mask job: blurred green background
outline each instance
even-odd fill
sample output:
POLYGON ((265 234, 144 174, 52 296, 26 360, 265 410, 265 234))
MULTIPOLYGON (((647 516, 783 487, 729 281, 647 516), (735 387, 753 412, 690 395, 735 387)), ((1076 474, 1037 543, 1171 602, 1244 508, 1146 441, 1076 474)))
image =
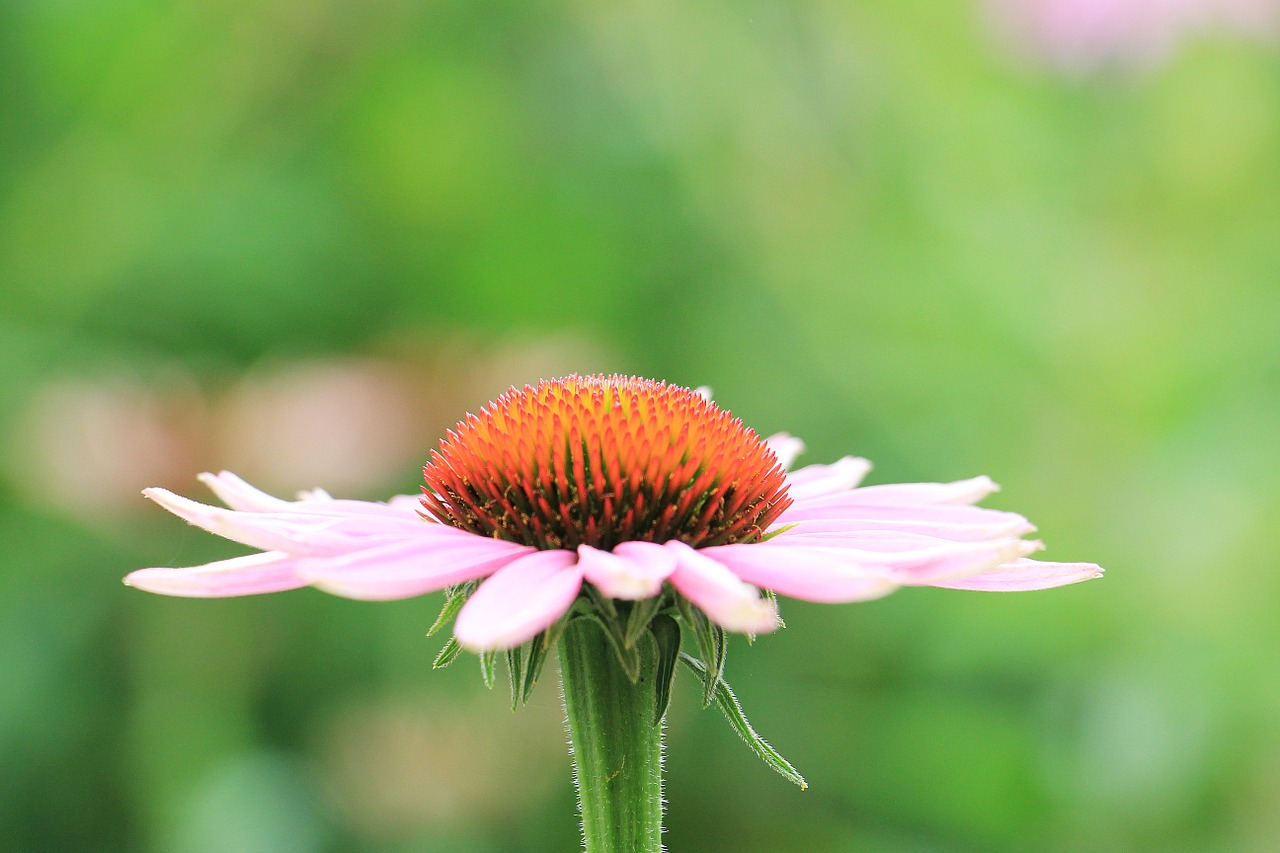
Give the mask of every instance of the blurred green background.
POLYGON ((315 486, 366 499, 415 490, 426 452, 449 425, 510 385, 569 372, 622 371, 714 388, 718 399, 763 434, 786 429, 807 439, 809 463, 857 453, 878 463, 871 482, 954 479, 987 472, 1005 487, 989 504, 1028 514, 1050 546, 1045 558, 1102 562, 1107 579, 1047 593, 1000 596, 916 588, 864 606, 784 605, 787 630, 733 650, 727 673, 754 722, 810 779, 802 793, 760 765, 684 678, 669 719, 668 847, 674 851, 1088 851, 1273 851, 1280 842, 1280 440, 1280 71, 1273 42, 1206 28, 1132 61, 1114 44, 1101 62, 1037 58, 1037 39, 999 20, 1008 5, 849 2, 542 2, 10 0, 0 5, 0 850, 272 853, 575 850, 574 799, 554 682, 513 716, 503 689, 484 691, 472 660, 432 673, 434 597, 380 605, 310 591, 226 601, 169 600, 123 588, 120 577, 141 565, 188 565, 244 551, 174 520, 137 495, 148 484, 201 496, 194 474, 226 467, 280 494, 315 486))

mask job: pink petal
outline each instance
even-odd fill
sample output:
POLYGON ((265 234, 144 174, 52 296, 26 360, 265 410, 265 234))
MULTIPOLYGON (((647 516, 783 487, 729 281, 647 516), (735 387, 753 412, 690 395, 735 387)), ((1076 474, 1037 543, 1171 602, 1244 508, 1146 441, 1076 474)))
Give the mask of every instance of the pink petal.
POLYGON ((702 549, 701 553, 721 564, 742 580, 791 597, 818 602, 848 602, 870 600, 887 595, 899 586, 882 567, 863 564, 854 559, 853 553, 845 549, 817 548, 789 545, 736 544, 702 549))
POLYGON ((161 489, 144 489, 144 494, 172 513, 205 530, 235 541, 265 550, 277 550, 296 555, 324 555, 344 552, 365 545, 361 540, 371 538, 387 539, 413 537, 470 536, 465 532, 443 525, 430 523, 409 515, 369 515, 340 511, 329 514, 289 512, 245 512, 206 505, 161 489))
POLYGON ((322 520, 306 525, 301 525, 284 517, 261 513, 240 512, 201 504, 163 489, 152 488, 144 490, 143 494, 174 514, 194 525, 228 539, 265 550, 278 550, 293 554, 317 554, 330 553, 350 547, 352 541, 349 536, 329 532, 324 529, 322 520))
POLYGON ((988 523, 954 522, 901 519, 824 519, 795 522, 795 527, 780 534, 780 538, 846 536, 853 539, 880 534, 916 535, 958 541, 972 541, 1020 536, 1033 531, 1035 527, 1018 515, 988 523))
POLYGON ((578 547, 579 563, 583 570, 585 580, 591 583, 606 597, 618 599, 637 600, 658 595, 665 581, 676 568, 675 555, 659 544, 646 542, 624 542, 616 546, 610 553, 584 545, 578 547))
POLYGON ((217 475, 205 471, 196 477, 207 487, 227 506, 234 510, 265 512, 287 511, 292 506, 291 502, 272 496, 255 488, 233 473, 221 470, 217 475))
POLYGON ((543 550, 518 558, 493 574, 470 598, 459 613, 455 626, 455 636, 465 648, 478 652, 515 647, 531 639, 558 620, 573 603, 581 587, 583 572, 577 563, 577 553, 565 550, 543 550))
POLYGON ((1051 588, 1102 577, 1105 571, 1095 564, 1046 562, 1024 559, 1017 559, 975 576, 957 580, 930 583, 930 585, 944 588, 1000 592, 1029 591, 1051 588))
POLYGON ((910 505, 919 504, 953 504, 966 505, 975 503, 999 490, 999 486, 986 475, 950 483, 917 483, 876 485, 859 488, 852 496, 860 505, 879 504, 910 505))
POLYGON ((181 597, 227 597, 269 593, 299 588, 306 585, 306 581, 297 575, 294 560, 284 553, 265 552, 220 561, 204 565, 184 568, 147 568, 131 572, 124 580, 125 584, 148 592, 181 597))
POLYGON ((797 457, 804 452, 805 446, 803 441, 784 432, 772 435, 764 440, 766 444, 774 453, 783 469, 788 470, 792 467, 797 457))
POLYGON ((787 475, 788 494, 793 500, 800 501, 835 494, 843 494, 856 487, 871 469, 872 465, 868 460, 855 457, 845 457, 830 465, 822 464, 809 465, 787 475))
MULTIPOLYGON (((887 540, 866 542, 863 548, 824 545, 812 546, 806 542, 802 547, 809 552, 825 554, 832 563, 854 563, 869 571, 882 574, 899 584, 910 585, 932 584, 936 580, 949 580, 972 576, 1042 549, 1040 542, 1015 539, 1006 539, 987 542, 950 542, 934 540, 922 547, 919 542, 887 540)), ((759 547, 772 549, 779 547, 768 543, 759 547)), ((793 546, 784 545, 781 550, 790 550, 793 546)))
MULTIPOLYGON (((878 528, 845 530, 841 528, 842 522, 831 522, 835 529, 815 531, 809 528, 829 524, 825 522, 806 522, 794 528, 782 531, 779 535, 760 544, 772 546, 779 544, 821 546, 836 546, 890 551, 944 544, 958 540, 919 533, 878 528)), ((988 538, 1007 538, 1003 537, 983 537, 988 538)))
POLYGON ((672 551, 677 559, 677 567, 670 577, 672 585, 711 619, 726 629, 750 633, 765 633, 775 630, 778 625, 776 606, 772 601, 761 596, 759 590, 741 580, 719 562, 681 542, 672 540, 663 546, 672 551))
POLYGON ((844 494, 799 501, 785 511, 777 520, 778 525, 810 521, 890 522, 915 526, 923 523, 995 525, 1000 524, 1029 526, 1029 522, 1019 514, 969 506, 934 505, 860 504, 855 497, 861 490, 855 490, 844 494))
POLYGON ((415 515, 419 515, 423 510, 422 498, 421 495, 396 495, 388 499, 387 506, 399 512, 406 512, 415 515))
POLYGON ((283 500, 262 492, 231 472, 223 471, 217 474, 203 473, 197 476, 220 500, 233 510, 253 512, 331 515, 375 515, 397 517, 407 520, 416 520, 421 504, 418 496, 395 496, 385 503, 334 499, 320 488, 301 493, 298 501, 283 500))
POLYGON ((465 539, 408 540, 381 545, 343 555, 302 559, 298 565, 298 573, 316 587, 332 594, 359 600, 397 600, 421 595, 488 575, 535 549, 531 547, 469 534, 465 539))

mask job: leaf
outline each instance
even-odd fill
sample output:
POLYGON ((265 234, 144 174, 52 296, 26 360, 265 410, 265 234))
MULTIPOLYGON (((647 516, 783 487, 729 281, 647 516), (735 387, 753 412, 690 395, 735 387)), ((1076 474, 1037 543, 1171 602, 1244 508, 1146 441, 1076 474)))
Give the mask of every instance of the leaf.
POLYGON ((454 637, 450 637, 441 649, 434 660, 432 666, 433 669, 443 669, 453 662, 459 655, 462 651, 462 647, 454 637))
MULTIPOLYGON (((803 790, 807 789, 807 783, 801 774, 752 728, 730 687, 722 678, 716 682, 715 693, 715 702, 728 721, 731 727, 760 758, 780 775, 797 785, 803 790)), ((711 680, 705 667, 693 657, 682 653, 679 658, 707 684, 711 680)))
POLYGON ((669 705, 672 685, 676 668, 676 663, 680 655, 681 630, 677 621, 664 614, 656 617, 651 621, 649 628, 657 646, 657 666, 655 676, 655 705, 653 721, 654 726, 660 725, 669 705))

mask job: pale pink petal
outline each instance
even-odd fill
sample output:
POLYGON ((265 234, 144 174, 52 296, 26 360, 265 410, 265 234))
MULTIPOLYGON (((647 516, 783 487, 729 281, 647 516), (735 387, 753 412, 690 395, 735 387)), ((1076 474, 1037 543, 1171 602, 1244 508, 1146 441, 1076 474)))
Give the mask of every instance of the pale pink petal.
POLYGON ((303 504, 310 503, 328 503, 334 500, 331 494, 327 490, 317 487, 312 489, 300 490, 297 494, 297 503, 303 504))
POLYGON ((339 499, 335 499, 322 489, 315 489, 300 493, 298 501, 283 500, 262 492, 231 472, 222 471, 217 474, 203 473, 197 476, 220 500, 233 510, 254 512, 335 515, 363 514, 396 517, 411 521, 417 517, 417 510, 422 507, 418 496, 395 496, 385 503, 339 499))
POLYGON ((637 600, 654 596, 660 592, 664 582, 675 570, 676 558, 669 550, 658 544, 643 542, 623 542, 609 552, 582 545, 578 547, 579 564, 582 568, 585 580, 591 583, 606 597, 618 599, 637 600))
MULTIPOLYGON (((896 551, 942 545, 963 541, 944 537, 897 530, 873 529, 847 531, 839 530, 816 532, 807 529, 812 525, 825 524, 818 522, 806 522, 760 544, 771 546, 786 545, 845 547, 869 550, 896 551)), ((1011 538, 1006 536, 993 537, 982 537, 986 539, 1011 538)))
POLYGON ((391 508, 397 511, 419 515, 423 510, 422 498, 421 495, 396 495, 388 499, 387 505, 391 508))
POLYGON ((934 582, 929 585, 943 588, 1000 592, 1031 591, 1051 588, 1102 577, 1105 571, 1095 564, 1046 562, 1024 559, 1017 559, 975 576, 957 580, 934 582))
POLYGON ((888 504, 904 506, 922 504, 953 504, 966 505, 975 503, 999 490, 999 486, 986 475, 950 483, 922 483, 888 484, 863 487, 850 494, 860 505, 875 504, 888 504))
POLYGON ((318 554, 333 553, 349 548, 352 543, 351 536, 325 531, 323 519, 317 519, 314 524, 301 525, 287 518, 264 513, 241 512, 205 505, 159 488, 144 489, 143 494, 174 514, 194 525, 228 539, 265 550, 279 550, 294 554, 318 554))
MULTIPOLYGON (((273 514, 269 517, 303 531, 320 530, 348 535, 354 540, 369 538, 395 539, 400 538, 429 538, 442 539, 471 537, 476 534, 416 516, 400 516, 372 514, 346 513, 320 516, 308 514, 288 513, 284 514, 273 514)), ((261 518, 268 514, 243 514, 261 518)))
POLYGON ((802 440, 783 432, 772 435, 764 440, 766 444, 774 453, 784 470, 789 470, 798 456, 804 452, 805 446, 802 440))
POLYGON ((577 563, 577 553, 565 550, 543 550, 520 557, 495 573, 479 587, 459 612, 455 626, 455 636, 465 648, 478 652, 510 648, 526 642, 557 621, 573 603, 581 587, 583 572, 577 563))
POLYGON ((1030 528, 1029 522, 1021 515, 978 507, 949 505, 916 505, 860 504, 855 497, 859 489, 843 494, 798 501, 778 517, 777 525, 810 521, 891 522, 917 524, 924 522, 936 522, 946 524, 969 524, 986 525, 1005 524, 1030 528))
POLYGON ((884 539, 864 541, 858 549, 849 545, 811 544, 806 541, 803 545, 769 544, 750 546, 763 550, 783 552, 777 559, 785 559, 786 553, 802 550, 808 554, 825 558, 833 565, 852 565, 882 575, 901 585, 926 585, 938 580, 950 580, 974 575, 1042 549, 1042 544, 1036 541, 1009 539, 986 542, 954 542, 932 539, 924 541, 884 539))
POLYGON ((291 502, 272 496, 254 487, 236 475, 228 471, 222 471, 217 474, 205 472, 198 475, 197 479, 207 487, 227 506, 234 510, 264 512, 278 512, 287 511, 293 506, 291 502))
POLYGON ((336 515, 348 516, 353 515, 375 517, 386 520, 397 520, 405 522, 420 520, 422 507, 421 497, 413 495, 394 496, 386 502, 366 501, 326 497, 322 498, 315 496, 320 490, 305 493, 308 498, 287 504, 290 512, 315 516, 336 515))
POLYGON ((306 586, 306 581, 297 575, 295 568, 296 561, 285 554, 277 552, 265 552, 187 568, 147 568, 131 572, 124 580, 125 584, 149 592, 180 597, 230 597, 277 592, 306 586))
POLYGON ((849 552, 842 549, 735 544, 704 549, 700 552, 726 567, 740 579, 787 596, 818 602, 847 602, 871 600, 888 594, 899 587, 882 566, 861 563, 849 552))
POLYGON ((856 457, 845 457, 831 464, 817 464, 804 467, 787 475, 788 494, 794 501, 802 501, 834 494, 846 494, 860 483, 873 466, 868 460, 856 457))
MULTIPOLYGON (((808 520, 792 522, 795 526, 781 532, 778 538, 785 539, 796 537, 848 537, 853 539, 880 534, 920 535, 956 541, 972 541, 1019 536, 1034 531, 1035 527, 1020 516, 1007 516, 991 522, 957 522, 904 519, 856 519, 844 518, 808 520)), ((774 527, 780 529, 781 522, 774 527)))
POLYGON ((778 625, 776 606, 772 601, 761 596, 759 590, 738 578, 722 564, 681 542, 673 540, 665 543, 665 547, 673 552, 677 561, 677 567, 670 577, 671 584, 691 602, 702 610, 710 619, 729 630, 753 633, 765 633, 775 630, 778 625))
POLYGON ((299 561, 297 571, 314 586, 332 594, 359 600, 395 600, 417 596, 489 575, 519 558, 534 551, 532 547, 469 534, 462 539, 406 540, 337 556, 307 558, 299 561))

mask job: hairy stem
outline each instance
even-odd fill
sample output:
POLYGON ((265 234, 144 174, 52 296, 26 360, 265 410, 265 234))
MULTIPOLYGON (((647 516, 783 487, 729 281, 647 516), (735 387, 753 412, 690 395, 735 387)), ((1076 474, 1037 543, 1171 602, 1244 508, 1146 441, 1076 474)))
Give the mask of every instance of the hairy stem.
POLYGON ((663 724, 654 725, 656 694, 654 680, 658 673, 656 643, 647 631, 637 641, 641 662, 638 680, 632 684, 600 627, 593 620, 581 618, 569 623, 559 643, 564 702, 578 794, 584 844, 587 853, 661 853, 663 724))

